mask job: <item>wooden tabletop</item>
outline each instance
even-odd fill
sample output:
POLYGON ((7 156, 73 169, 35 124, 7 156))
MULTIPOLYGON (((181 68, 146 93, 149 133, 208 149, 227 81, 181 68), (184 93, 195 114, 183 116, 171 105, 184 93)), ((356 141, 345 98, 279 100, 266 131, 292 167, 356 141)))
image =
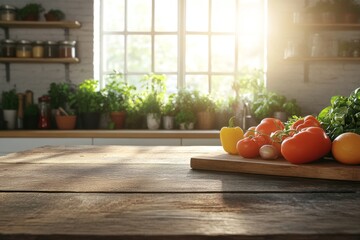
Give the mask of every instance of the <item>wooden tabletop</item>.
POLYGON ((355 182, 288 177, 196 170, 190 169, 190 158, 198 155, 222 153, 221 147, 187 147, 83 146, 53 146, 44 147, 0 157, 0 240, 29 239, 151 239, 323 239, 360 239, 360 233, 360 182, 355 182))

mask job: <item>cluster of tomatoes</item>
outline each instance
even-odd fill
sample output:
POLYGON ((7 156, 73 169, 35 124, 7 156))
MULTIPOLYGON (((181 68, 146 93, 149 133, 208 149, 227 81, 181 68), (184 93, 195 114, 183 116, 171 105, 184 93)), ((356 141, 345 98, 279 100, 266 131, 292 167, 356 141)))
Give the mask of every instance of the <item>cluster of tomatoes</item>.
POLYGON ((342 136, 340 136, 332 142, 323 129, 319 121, 314 116, 310 115, 296 121, 286 129, 283 122, 275 118, 265 118, 256 126, 249 128, 245 133, 239 134, 239 129, 237 129, 237 137, 230 138, 226 138, 230 130, 226 128, 227 134, 225 134, 225 128, 221 129, 220 134, 221 141, 225 151, 231 154, 238 154, 245 158, 255 158, 260 157, 264 159, 276 159, 281 156, 289 162, 296 164, 308 163, 322 158, 332 151, 334 158, 342 163, 351 164, 360 164, 360 152, 358 147, 360 143, 360 135, 353 133, 346 133, 342 136))

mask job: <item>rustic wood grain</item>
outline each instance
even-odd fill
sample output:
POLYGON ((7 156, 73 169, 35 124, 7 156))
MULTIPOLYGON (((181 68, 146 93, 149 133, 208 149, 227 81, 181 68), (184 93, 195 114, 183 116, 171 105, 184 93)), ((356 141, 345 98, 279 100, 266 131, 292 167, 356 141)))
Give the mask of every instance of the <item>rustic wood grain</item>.
POLYGON ((52 235, 65 235, 67 240, 71 235, 74 240, 77 236, 86 235, 90 240, 92 236, 126 236, 133 236, 133 239, 148 239, 147 236, 156 236, 162 239, 170 239, 174 236, 181 236, 185 239, 195 239, 201 235, 217 237, 230 236, 235 239, 247 239, 251 236, 261 236, 268 239, 275 239, 279 236, 301 236, 305 239, 309 236, 318 235, 317 239, 332 239, 325 236, 338 235, 349 239, 360 236, 358 225, 360 213, 360 208, 356 207, 360 198, 359 194, 328 194, 324 193, 312 194, 207 194, 83 194, 61 193, 57 194, 41 193, 0 193, 0 224, 0 238, 5 239, 12 234, 24 234, 22 239, 32 239, 31 235, 35 236, 45 234, 48 239, 52 239, 52 235), (189 238, 183 236, 193 236, 189 238))
POLYGON ((330 160, 322 160, 306 164, 292 164, 282 158, 274 160, 252 159, 248 159, 230 155, 228 154, 210 154, 206 156, 195 156, 191 158, 191 168, 196 169, 233 172, 263 174, 268 175, 289 176, 311 178, 354 181, 360 181, 360 166, 346 165, 330 160))
POLYGON ((41 239, 62 240, 125 239, 129 240, 151 239, 242 239, 317 240, 360 239, 360 208, 357 207, 360 200, 360 182, 328 180, 241 173, 197 170, 191 169, 190 160, 192 156, 221 154, 222 149, 218 147, 162 147, 108 146, 47 146, 0 157, 0 240, 37 240, 41 239))

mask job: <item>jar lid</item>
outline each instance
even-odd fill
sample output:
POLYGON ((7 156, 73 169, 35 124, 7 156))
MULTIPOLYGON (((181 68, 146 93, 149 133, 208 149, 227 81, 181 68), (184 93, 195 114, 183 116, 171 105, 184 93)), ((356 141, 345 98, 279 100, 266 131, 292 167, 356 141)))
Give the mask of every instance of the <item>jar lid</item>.
POLYGON ((59 41, 60 46, 61 45, 74 46, 76 45, 76 41, 65 40, 63 41, 59 41))
POLYGON ((58 42, 49 40, 50 41, 45 41, 45 44, 48 45, 58 45, 58 42))
POLYGON ((33 45, 43 45, 44 43, 44 42, 40 40, 35 40, 37 41, 33 41, 33 45))
POLYGON ((7 39, 3 39, 1 42, 4 44, 14 44, 17 42, 15 40, 7 39))
POLYGON ((31 41, 27 40, 20 40, 16 43, 21 44, 31 44, 31 41))
POLYGON ((5 4, 7 5, 1 5, 0 8, 2 10, 11 10, 15 11, 16 9, 16 7, 9 5, 5 4))

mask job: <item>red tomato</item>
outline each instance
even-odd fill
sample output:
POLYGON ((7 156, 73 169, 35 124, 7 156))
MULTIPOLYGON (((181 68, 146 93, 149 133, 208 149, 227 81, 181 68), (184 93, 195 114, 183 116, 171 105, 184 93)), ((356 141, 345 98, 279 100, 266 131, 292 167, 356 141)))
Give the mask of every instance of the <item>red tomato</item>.
POLYGON ((279 142, 272 142, 271 145, 272 145, 278 150, 279 156, 280 158, 282 156, 281 151, 281 143, 279 142))
POLYGON ((313 116, 311 115, 309 115, 305 117, 298 120, 294 123, 292 124, 291 129, 293 129, 297 131, 301 131, 299 130, 309 127, 321 127, 321 125, 319 121, 313 116))
POLYGON ((256 126, 251 126, 253 127, 247 128, 249 129, 245 132, 244 137, 246 137, 255 136, 255 132, 256 126))
POLYGON ((291 137, 286 138, 281 145, 281 152, 284 158, 288 161, 295 164, 299 164, 311 162, 319 159, 326 155, 331 149, 331 141, 324 131, 321 127, 308 127, 295 134, 291 137))
POLYGON ((259 151, 260 147, 256 141, 254 139, 250 138, 246 138, 239 140, 237 143, 237 150, 239 155, 245 158, 255 158, 259 156, 259 151))
POLYGON ((269 136, 265 135, 258 135, 252 138, 259 146, 260 147, 264 145, 266 145, 271 144, 271 140, 269 136))
POLYGON ((284 125, 279 119, 273 118, 264 118, 256 128, 255 131, 257 136, 258 135, 265 135, 270 136, 272 132, 274 132, 278 130, 282 130, 284 129, 284 125))

